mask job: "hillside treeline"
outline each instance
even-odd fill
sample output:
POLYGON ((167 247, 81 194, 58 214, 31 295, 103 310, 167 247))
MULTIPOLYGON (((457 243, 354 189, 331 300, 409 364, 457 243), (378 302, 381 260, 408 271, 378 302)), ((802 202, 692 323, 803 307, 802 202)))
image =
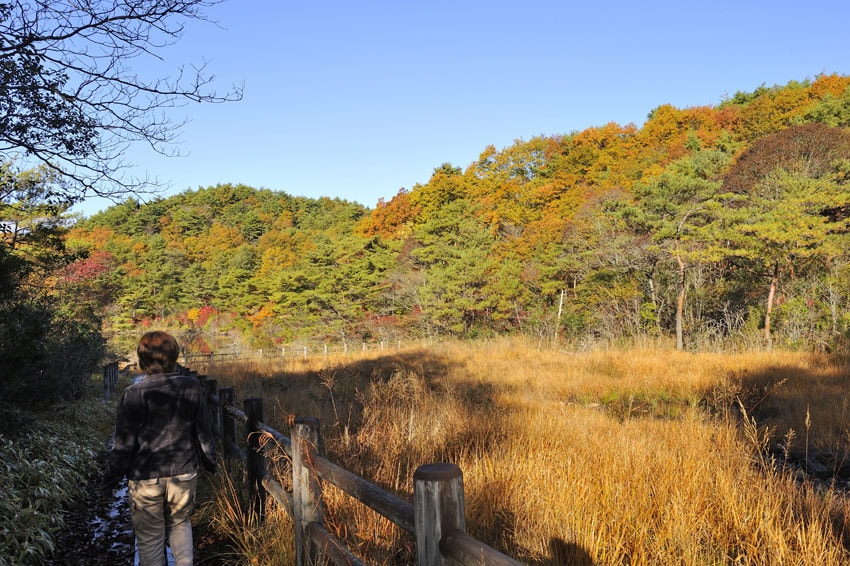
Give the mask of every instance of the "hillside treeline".
POLYGON ((842 345, 850 322, 850 255, 847 236, 850 203, 850 76, 824 75, 815 79, 738 93, 716 105, 681 109, 665 104, 652 110, 643 126, 609 124, 572 133, 519 140, 507 148, 488 147, 465 169, 448 163, 435 168, 431 178, 370 209, 353 202, 328 198, 312 199, 235 184, 202 188, 145 204, 130 199, 75 225, 66 236, 67 250, 82 257, 68 268, 65 278, 99 296, 110 331, 162 324, 213 333, 237 329, 257 346, 315 340, 353 343, 424 336, 472 338, 511 333, 575 343, 610 342, 646 337, 668 339, 685 348, 769 346, 833 348, 842 345))

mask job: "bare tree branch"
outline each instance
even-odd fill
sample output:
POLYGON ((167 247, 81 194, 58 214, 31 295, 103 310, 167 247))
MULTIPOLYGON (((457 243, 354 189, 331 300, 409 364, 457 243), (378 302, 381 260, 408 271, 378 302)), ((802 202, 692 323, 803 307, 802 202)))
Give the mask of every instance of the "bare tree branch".
POLYGON ((69 198, 76 201, 91 195, 114 198, 156 190, 158 182, 132 175, 125 155, 132 144, 145 143, 156 153, 176 155, 174 142, 185 121, 174 119, 170 112, 191 102, 223 103, 242 99, 242 85, 235 85, 222 95, 211 88, 215 77, 208 72, 206 61, 190 68, 178 67, 172 77, 141 77, 131 64, 145 59, 161 61, 161 51, 179 41, 189 20, 209 21, 202 11, 222 0, 0 0, 0 154, 7 162, 17 155, 45 164, 49 169, 65 178, 69 198))

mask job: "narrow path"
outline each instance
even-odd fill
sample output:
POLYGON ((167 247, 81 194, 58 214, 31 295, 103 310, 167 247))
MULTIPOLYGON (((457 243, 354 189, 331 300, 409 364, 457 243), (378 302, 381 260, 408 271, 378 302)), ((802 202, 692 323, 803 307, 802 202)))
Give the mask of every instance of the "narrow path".
MULTIPOLYGON (((135 541, 130 516, 128 487, 126 478, 122 480, 111 498, 105 499, 101 497, 99 488, 101 473, 95 473, 85 486, 85 496, 65 515, 65 528, 55 536, 56 551, 48 564, 59 566, 139 566, 138 556, 135 551, 135 541)), ((105 450, 97 459, 98 472, 105 468, 107 454, 105 450)), ((173 565, 173 556, 167 547, 167 565, 173 565)))
MULTIPOLYGON (((58 566, 115 566, 132 565, 134 561, 134 538, 130 519, 126 479, 122 481, 111 499, 101 499, 99 491, 100 473, 95 473, 85 487, 85 496, 65 515, 65 528, 56 535, 56 550, 50 564, 58 566)), ((98 469, 102 470, 106 455, 105 451, 97 460, 98 469)))

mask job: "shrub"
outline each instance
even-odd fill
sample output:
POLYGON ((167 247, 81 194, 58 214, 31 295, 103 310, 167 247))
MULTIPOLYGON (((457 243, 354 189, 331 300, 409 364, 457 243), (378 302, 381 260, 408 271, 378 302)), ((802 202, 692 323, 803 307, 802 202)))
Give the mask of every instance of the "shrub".
POLYGON ((21 430, 16 439, 0 434, 0 492, 4 493, 0 501, 0 566, 45 563, 55 550, 54 535, 64 527, 64 509, 82 495, 82 489, 90 475, 97 471, 97 467, 92 465, 104 439, 103 424, 111 422, 108 405, 100 401, 89 400, 29 418, 33 423, 26 434, 21 430))

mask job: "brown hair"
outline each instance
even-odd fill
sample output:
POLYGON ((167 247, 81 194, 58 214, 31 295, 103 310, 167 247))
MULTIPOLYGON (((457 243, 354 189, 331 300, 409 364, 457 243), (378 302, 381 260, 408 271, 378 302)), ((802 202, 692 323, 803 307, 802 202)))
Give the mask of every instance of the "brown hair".
POLYGON ((174 371, 179 353, 179 346, 175 338, 166 332, 158 331, 152 331, 143 335, 138 344, 137 353, 140 370, 148 374, 160 374, 174 371))

